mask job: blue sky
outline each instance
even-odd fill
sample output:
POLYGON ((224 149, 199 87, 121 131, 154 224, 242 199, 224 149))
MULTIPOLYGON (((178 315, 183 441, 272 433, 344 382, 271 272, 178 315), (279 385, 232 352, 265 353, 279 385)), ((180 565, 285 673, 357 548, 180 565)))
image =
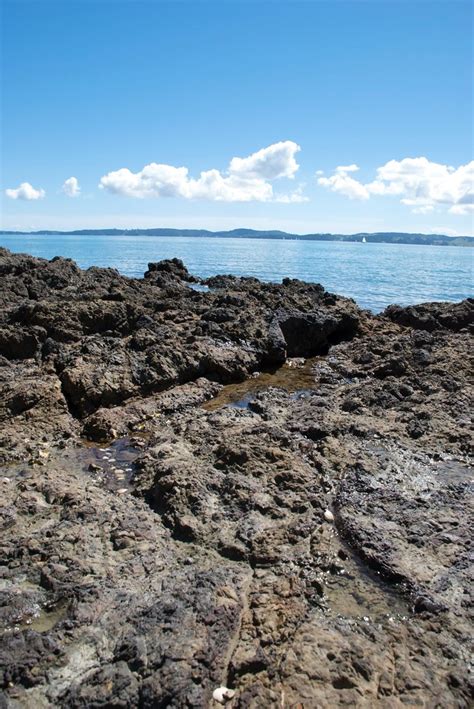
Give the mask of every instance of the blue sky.
POLYGON ((2 227, 14 229, 153 226, 223 228, 277 228, 298 232, 408 231, 472 234, 472 52, 471 41, 472 3, 461 0, 364 0, 342 1, 255 0, 131 1, 111 0, 4 0, 2 24, 3 53, 2 164, 2 227))

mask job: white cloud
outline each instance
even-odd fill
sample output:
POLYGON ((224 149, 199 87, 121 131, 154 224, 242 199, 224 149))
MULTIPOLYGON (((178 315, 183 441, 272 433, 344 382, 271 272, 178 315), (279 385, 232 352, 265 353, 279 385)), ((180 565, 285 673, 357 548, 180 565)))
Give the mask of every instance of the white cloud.
POLYGON ((62 187, 62 191, 69 197, 77 197, 81 192, 77 177, 71 176, 70 178, 66 179, 62 187))
POLYGON ((349 164, 351 165, 344 166, 340 166, 336 167, 336 172, 340 174, 344 174, 345 173, 358 171, 360 169, 358 165, 356 164, 349 164))
POLYGON ((474 161, 456 168, 430 161, 425 157, 405 158, 399 161, 391 160, 377 169, 375 181, 363 183, 349 176, 348 173, 359 168, 355 165, 337 167, 333 175, 329 178, 323 177, 318 178, 318 184, 345 195, 353 199, 369 199, 371 195, 380 196, 398 196, 402 204, 412 208, 415 213, 427 214, 438 208, 445 208, 452 214, 464 215, 474 210, 474 161))
POLYGON ((293 141, 283 141, 267 147, 245 158, 232 158, 227 171, 223 173, 216 169, 201 172, 198 179, 190 178, 188 168, 155 163, 148 164, 141 171, 134 173, 127 168, 110 172, 101 178, 99 187, 112 193, 142 199, 146 198, 171 197, 187 199, 204 199, 213 201, 236 202, 257 201, 261 202, 280 201, 294 202, 305 200, 298 190, 289 195, 274 196, 271 180, 284 177, 293 178, 299 167, 294 156, 301 148, 293 141))
POLYGON ((293 178, 299 167, 294 156, 302 148, 292 141, 281 141, 260 150, 245 158, 234 157, 231 161, 229 167, 229 173, 245 178, 267 179, 270 180, 277 178, 284 177, 293 178))
POLYGON ((17 199, 30 201, 31 200, 36 200, 44 198, 46 192, 42 189, 35 189, 31 184, 27 182, 22 182, 18 188, 14 189, 10 188, 5 190, 6 196, 12 199, 17 200, 17 199))
POLYGON ((293 203, 301 203, 308 202, 309 198, 304 195, 303 193, 305 185, 301 184, 293 191, 287 194, 275 195, 274 200, 275 202, 288 204, 293 203))
POLYGON ((317 181, 319 185, 329 188, 330 190, 341 194, 352 199, 367 200, 370 196, 366 187, 360 182, 349 175, 348 172, 353 172, 359 169, 357 165, 353 164, 348 166, 341 166, 337 167, 334 174, 330 177, 319 177, 317 181))
POLYGON ((473 177, 474 169, 474 161, 470 163, 471 169, 471 176, 469 180, 470 184, 470 189, 460 198, 456 204, 451 207, 449 211, 454 214, 461 215, 466 215, 474 211, 474 181, 473 177))

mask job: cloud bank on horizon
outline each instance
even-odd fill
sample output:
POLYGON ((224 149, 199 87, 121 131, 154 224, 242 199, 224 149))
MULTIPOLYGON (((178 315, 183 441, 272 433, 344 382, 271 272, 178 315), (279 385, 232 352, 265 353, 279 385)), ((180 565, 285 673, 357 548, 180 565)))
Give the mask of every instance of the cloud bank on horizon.
POLYGON ((360 170, 356 164, 336 167, 334 174, 329 177, 318 176, 317 180, 318 184, 351 199, 368 200, 373 196, 399 196, 402 204, 412 208, 412 212, 424 214, 430 213, 438 207, 447 209, 449 213, 457 215, 467 215, 474 210, 474 161, 456 168, 430 161, 425 157, 391 160, 376 170, 376 178, 372 182, 362 183, 349 174, 360 170))
POLYGON ((294 155, 302 149, 294 141, 286 140, 271 145, 243 158, 233 157, 226 172, 213 169, 202 171, 197 179, 190 177, 188 168, 156 163, 146 164, 141 171, 134 173, 127 168, 122 168, 104 175, 100 180, 99 187, 114 194, 142 199, 149 198, 171 197, 192 200, 200 199, 212 201, 233 202, 247 202, 251 201, 264 202, 279 201, 288 202, 301 202, 306 200, 299 187, 293 192, 275 195, 271 181, 283 178, 294 179, 299 167, 294 155))
MULTIPOLYGON (((100 178, 99 189, 116 195, 139 199, 158 198, 174 198, 220 202, 277 202, 286 204, 308 202, 309 198, 303 192, 304 185, 300 184, 292 191, 275 193, 272 182, 283 178, 294 180, 300 166, 296 160, 296 154, 302 149, 295 141, 285 140, 267 146, 245 157, 233 157, 224 173, 217 169, 203 170, 197 178, 190 177, 188 167, 151 162, 136 173, 125 167, 107 173, 100 178)), ((474 211, 474 161, 455 167, 431 161, 425 157, 392 159, 376 169, 376 178, 369 182, 362 182, 353 176, 361 168, 355 163, 337 166, 332 175, 326 176, 320 169, 316 173, 316 181, 319 186, 352 200, 367 201, 374 197, 398 197, 401 204, 411 208, 414 213, 423 214, 444 210, 451 214, 464 216, 474 211)), ((19 187, 6 189, 6 196, 14 200, 34 201, 45 197, 46 193, 42 188, 37 189, 27 182, 22 182, 19 187)), ((63 183, 61 191, 70 198, 82 194, 78 179, 72 175, 63 183)))

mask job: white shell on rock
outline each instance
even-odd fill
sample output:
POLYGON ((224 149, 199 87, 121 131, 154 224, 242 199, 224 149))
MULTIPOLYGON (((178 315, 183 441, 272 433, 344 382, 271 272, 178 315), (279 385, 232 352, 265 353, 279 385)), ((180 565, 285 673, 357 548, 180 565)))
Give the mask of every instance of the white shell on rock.
POLYGON ((219 703, 224 705, 228 701, 232 699, 235 694, 235 691, 223 686, 216 688, 213 692, 213 699, 219 703))
POLYGON ((332 512, 330 510, 326 509, 324 513, 324 519, 329 522, 333 522, 334 520, 334 516, 332 512))

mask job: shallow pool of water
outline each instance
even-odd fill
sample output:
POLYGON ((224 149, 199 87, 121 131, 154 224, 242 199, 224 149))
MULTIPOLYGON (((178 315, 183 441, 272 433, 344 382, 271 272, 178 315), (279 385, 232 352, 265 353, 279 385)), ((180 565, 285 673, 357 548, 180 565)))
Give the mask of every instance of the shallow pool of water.
POLYGON ((280 388, 292 394, 300 394, 315 389, 316 379, 314 368, 318 361, 322 361, 320 356, 306 360, 300 359, 289 359, 282 366, 275 370, 267 372, 258 372, 241 382, 224 386, 216 397, 202 404, 202 408, 208 411, 213 411, 225 406, 229 406, 237 408, 248 408, 249 404, 258 393, 272 387, 280 388))

